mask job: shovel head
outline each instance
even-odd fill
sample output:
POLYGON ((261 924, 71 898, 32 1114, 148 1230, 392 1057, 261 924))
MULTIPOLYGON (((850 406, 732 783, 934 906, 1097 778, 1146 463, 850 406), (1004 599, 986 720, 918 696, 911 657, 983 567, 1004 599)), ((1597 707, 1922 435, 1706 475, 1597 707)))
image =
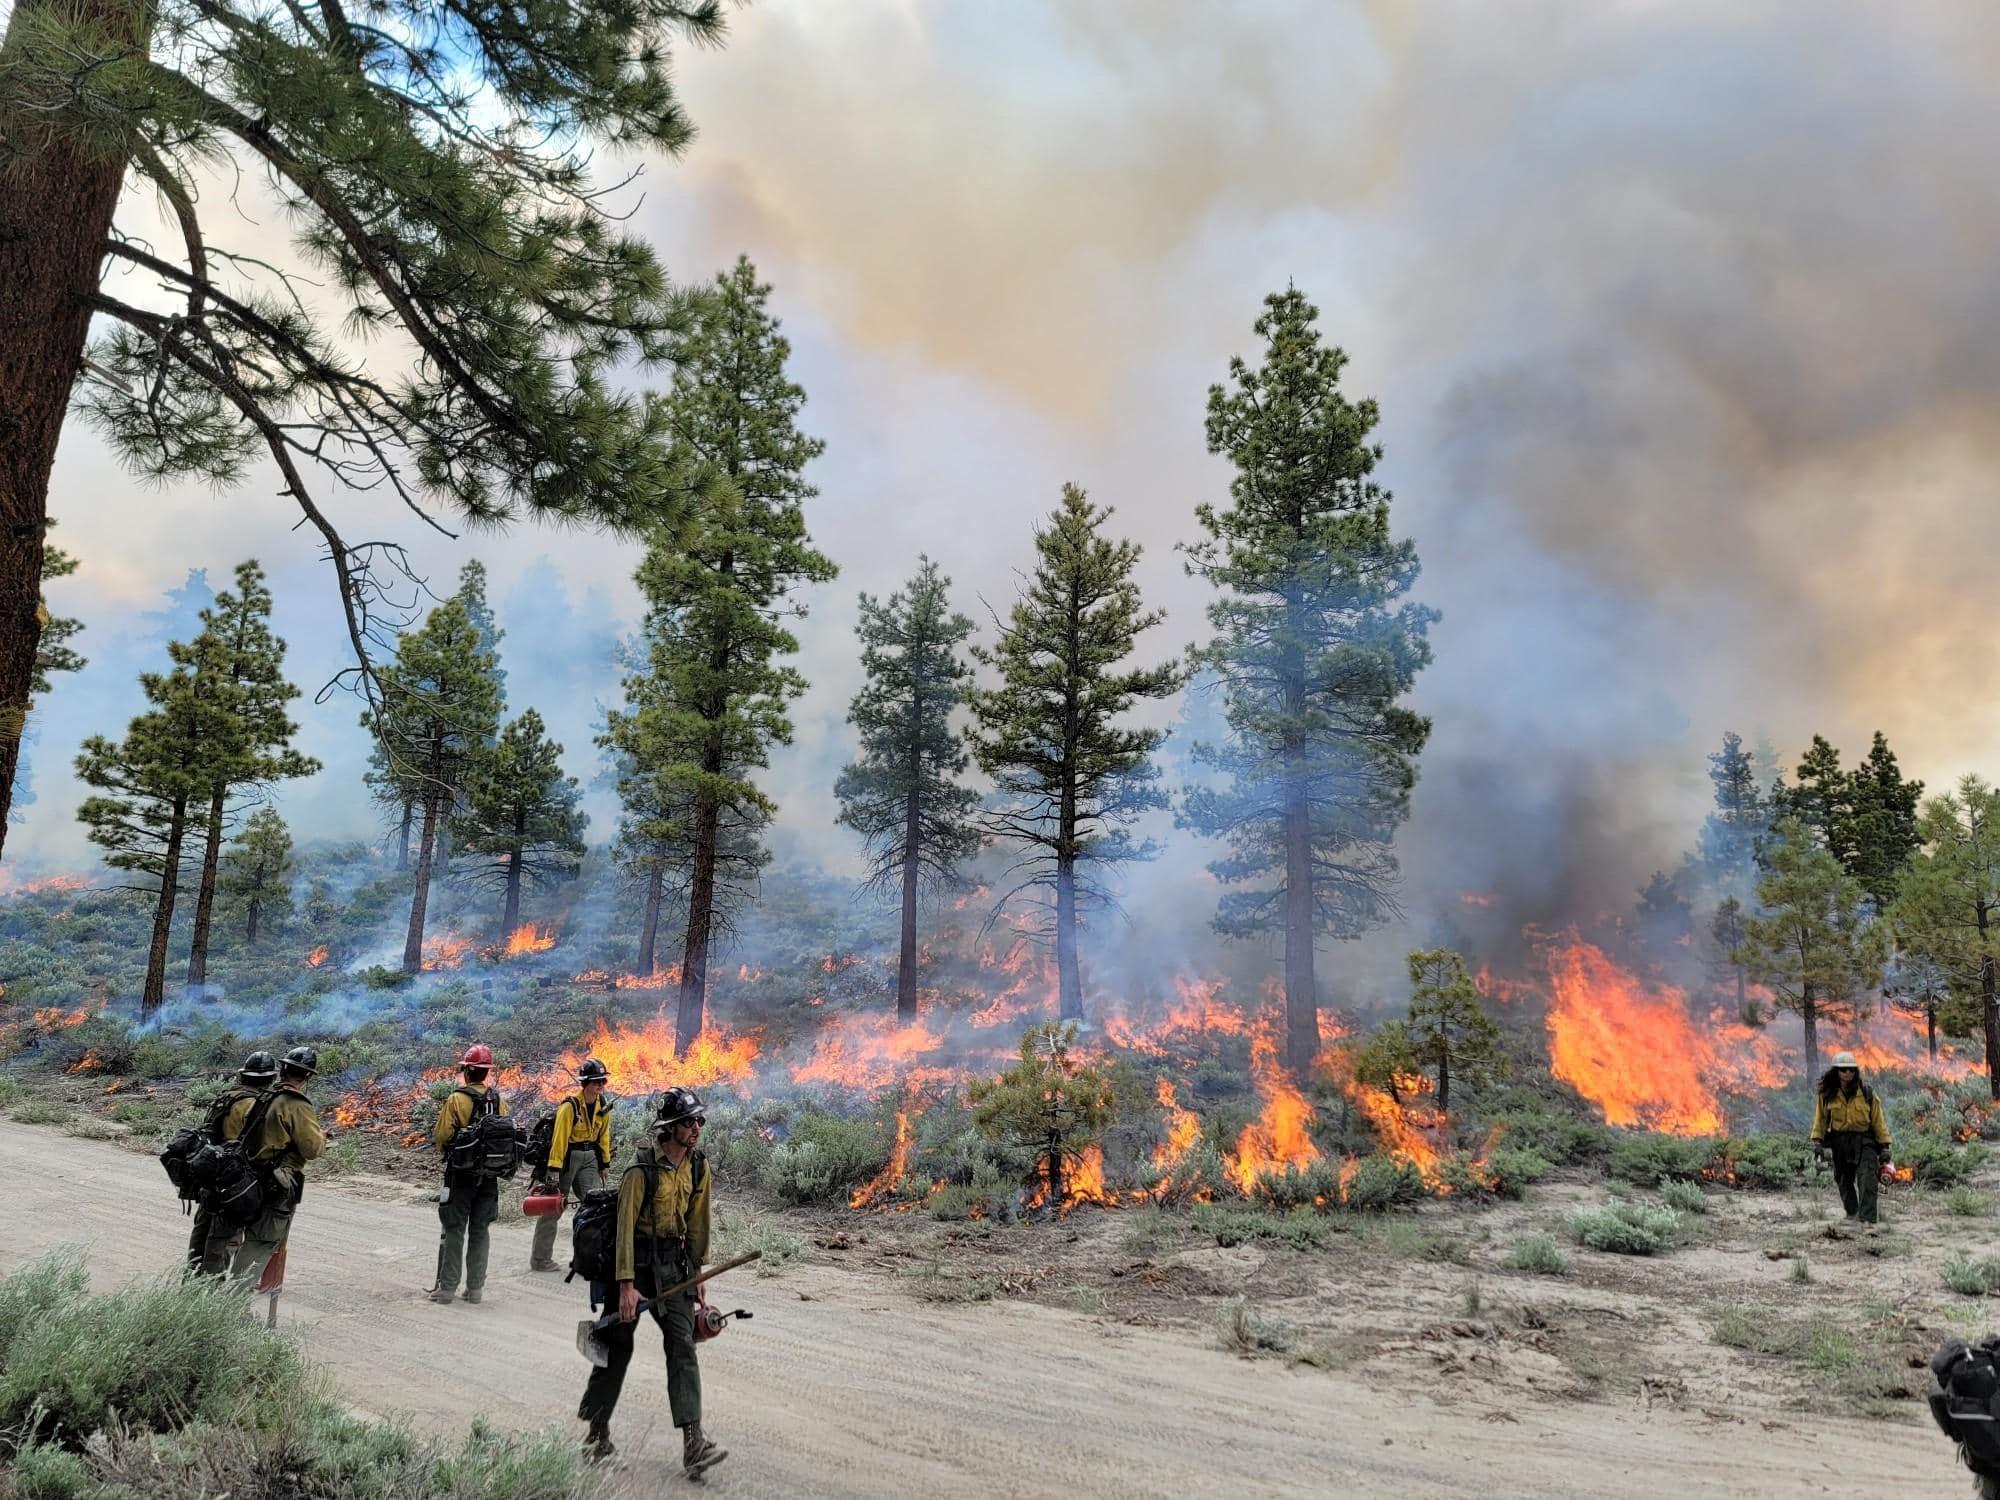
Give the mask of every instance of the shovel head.
POLYGON ((609 1352, 602 1340, 602 1325, 598 1320, 586 1319, 577 1322, 576 1345, 579 1353, 597 1368, 607 1367, 609 1362, 609 1352))

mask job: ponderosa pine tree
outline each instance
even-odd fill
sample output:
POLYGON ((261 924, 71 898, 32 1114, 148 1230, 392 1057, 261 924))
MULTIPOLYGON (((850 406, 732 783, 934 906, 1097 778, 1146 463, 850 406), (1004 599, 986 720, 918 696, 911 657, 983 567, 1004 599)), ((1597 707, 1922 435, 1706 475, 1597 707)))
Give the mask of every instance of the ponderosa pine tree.
POLYGON ((1924 783, 1903 778, 1896 758, 1880 730, 1875 732, 1869 754, 1849 775, 1847 803, 1850 855, 1845 868, 1866 888, 1880 910, 1886 910, 1895 898, 1899 874, 1918 845, 1918 816, 1924 783))
POLYGON ((1791 781, 1772 797, 1773 820, 1786 819, 1797 823, 1814 842, 1830 851, 1845 869, 1853 855, 1849 801, 1851 780, 1841 765, 1839 751, 1825 737, 1815 734, 1791 781))
POLYGON ((377 735, 392 774, 412 786, 421 818, 403 965, 407 973, 420 970, 428 901, 441 823, 453 807, 470 761, 496 733, 499 705, 490 659, 478 650, 478 637, 463 602, 454 598, 432 610, 421 628, 401 636, 394 661, 380 668, 380 706, 362 715, 362 724, 377 735))
POLYGON ((626 682, 627 708, 608 717, 603 744, 631 760, 634 774, 652 780, 653 800, 662 807, 685 808, 688 851, 687 910, 676 1030, 679 1049, 690 1047, 704 1026, 706 985, 727 824, 761 827, 775 809, 748 777, 766 765, 769 748, 791 740, 786 705, 805 689, 803 676, 780 660, 798 649, 783 620, 805 614, 798 594, 808 584, 830 580, 838 570, 809 543, 803 506, 816 492, 803 470, 825 447, 796 427, 806 394, 785 372, 790 350, 749 259, 742 258, 712 286, 691 331, 673 343, 674 381, 660 403, 676 442, 698 457, 709 475, 679 535, 657 537, 635 575, 648 607, 644 663, 626 682))
POLYGON ((1739 960, 1751 980, 1769 987, 1776 1007, 1802 1019, 1807 1079, 1816 1081, 1819 1071, 1817 1029, 1820 1021, 1851 1022, 1860 995, 1880 981, 1888 950, 1886 925, 1869 920, 1866 892, 1804 824, 1788 818, 1775 825, 1767 859, 1769 870, 1756 890, 1761 914, 1746 918, 1739 960))
POLYGON ((458 810, 452 821, 456 849, 468 881, 503 891, 502 933, 511 933, 519 926, 523 882, 543 889, 576 874, 585 851, 583 829, 588 819, 579 809, 580 785, 561 770, 562 746, 547 737, 539 712, 530 708, 506 726, 493 746, 474 757, 465 776, 458 810))
POLYGON ((217 761, 227 757, 216 694, 191 668, 180 665, 168 673, 143 673, 140 683, 151 708, 133 719, 120 742, 98 735, 85 739, 75 763, 80 778, 97 791, 77 809, 90 840, 106 850, 105 863, 146 877, 153 885, 154 915, 141 996, 141 1013, 150 1014, 163 1004, 167 953, 180 882, 188 856, 188 839, 201 833, 217 761))
POLYGON ((282 674, 286 643, 268 628, 272 599, 259 563, 248 559, 235 569, 235 592, 224 590, 201 615, 203 629, 187 647, 170 647, 171 654, 213 685, 218 697, 217 736, 209 758, 210 778, 187 980, 190 987, 204 985, 223 832, 230 813, 227 801, 240 789, 313 774, 320 762, 293 749, 290 742, 297 728, 287 713, 287 704, 300 693, 282 674))
MULTIPOLYGON (((31 694, 42 695, 52 691, 50 673, 80 671, 87 661, 67 643, 84 628, 80 619, 51 615, 43 599, 39 609, 41 627, 30 686, 31 694)), ((79 566, 77 559, 52 545, 45 544, 43 550, 42 583, 74 574, 79 566)))
POLYGON ((1217 636, 1194 656, 1224 692, 1228 743, 1196 746, 1193 758, 1221 780, 1186 792, 1182 823, 1228 844, 1231 852, 1208 867, 1227 886, 1213 925, 1231 938, 1282 932, 1285 952, 1286 1062, 1306 1070, 1319 1047, 1316 939, 1356 937, 1396 913, 1393 835, 1405 818, 1430 723, 1400 702, 1431 655, 1427 632, 1437 613, 1407 598, 1420 569, 1414 546, 1391 533, 1389 493, 1371 479, 1382 452, 1369 438, 1379 416, 1374 400, 1350 401, 1338 385, 1347 356, 1319 339, 1316 310, 1296 288, 1269 296, 1254 329, 1266 344, 1259 368, 1231 359, 1231 388, 1211 387, 1207 413, 1207 445, 1234 465, 1230 505, 1197 507, 1206 539, 1187 548, 1191 570, 1220 591, 1207 613, 1217 636))
POLYGON ((102 331, 79 404, 142 475, 238 483, 261 448, 331 558, 357 662, 369 664, 379 623, 369 617, 397 548, 347 542, 307 477, 317 469, 328 494, 371 488, 488 523, 526 513, 656 532, 676 515, 687 484, 657 404, 611 372, 664 358, 692 312, 641 238, 622 231, 590 165, 597 147, 684 149, 693 133, 670 84, 670 42, 720 37, 720 0, 598 0, 442 11, 419 0, 388 0, 359 14, 337 4, 262 7, 235 0, 16 0, 0 48, 0 407, 0 839, 33 677, 49 476, 93 321, 102 331), (288 270, 267 244, 269 213, 241 213, 236 192, 204 190, 215 181, 264 181, 299 227, 288 270), (160 237, 135 192, 130 233, 114 219, 129 174, 157 193, 173 231, 160 237), (173 305, 127 302, 103 282, 110 265, 174 290, 173 305))
POLYGON ((1017 851, 995 913, 1024 894, 1037 901, 1057 958, 1060 1020, 1074 1023, 1084 1016, 1077 933, 1084 908, 1112 904, 1112 893, 1095 872, 1154 856, 1154 844, 1133 839, 1131 825, 1142 813, 1167 806, 1152 757, 1165 732, 1125 722, 1136 702, 1173 695, 1185 679, 1178 662, 1140 668, 1127 665, 1141 635, 1164 620, 1163 612, 1146 609, 1133 575, 1142 549, 1135 543, 1102 535, 1113 509, 1093 505, 1079 486, 1064 484, 1060 503, 1035 534, 1037 561, 992 648, 972 647, 976 660, 998 672, 998 686, 971 691, 974 755, 997 789, 981 818, 984 834, 1017 851))
POLYGON ((871 863, 866 883, 877 890, 898 886, 902 905, 896 1012, 900 1026, 917 1022, 917 917, 921 888, 940 889, 956 881, 960 862, 976 849, 979 835, 971 817, 978 795, 960 782, 970 760, 951 717, 965 702, 972 669, 957 653, 974 628, 971 619, 948 608, 949 579, 925 556, 908 585, 881 601, 862 593, 858 627, 866 682, 851 703, 848 719, 861 738, 861 758, 842 769, 835 786, 840 822, 863 836, 871 863))
POLYGON ((2000 791, 1974 775, 1961 779, 1954 793, 1926 802, 1917 830, 1920 846, 1904 868, 1890 916, 1899 942, 1908 953, 1941 966, 1953 998, 1977 999, 1992 1097, 2000 1100, 2000 791))
POLYGON ((1759 784, 1755 759, 1734 731, 1724 733, 1720 751, 1710 755, 1708 776, 1714 788, 1714 810, 1708 814, 1699 833, 1695 861, 1707 889, 1740 900, 1750 893, 1758 873, 1757 862, 1769 832, 1770 812, 1759 784))
POLYGON ((1438 1109, 1448 1110, 1453 1076, 1467 1083, 1489 1080, 1499 1061, 1499 1029, 1484 1010, 1478 990, 1460 955, 1448 948, 1411 952, 1406 963, 1413 992, 1405 1030, 1414 1059, 1434 1072, 1438 1109))
POLYGON ((245 943, 254 948, 261 938, 283 924, 293 908, 292 885, 296 870, 288 827, 275 808, 267 805, 248 818, 221 857, 220 890, 232 909, 240 909, 245 917, 245 943))

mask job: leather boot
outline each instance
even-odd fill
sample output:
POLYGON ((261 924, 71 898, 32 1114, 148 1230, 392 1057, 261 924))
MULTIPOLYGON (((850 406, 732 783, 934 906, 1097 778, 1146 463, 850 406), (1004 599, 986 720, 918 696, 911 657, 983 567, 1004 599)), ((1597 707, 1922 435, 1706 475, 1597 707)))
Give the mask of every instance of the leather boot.
POLYGON ((603 1462, 611 1458, 616 1451, 608 1430, 608 1424, 601 1421, 593 1421, 590 1426, 584 1444, 584 1456, 586 1461, 594 1464, 603 1462))
POLYGON ((684 1442, 683 1471, 689 1479, 697 1477, 727 1457, 727 1451, 703 1435, 701 1424, 697 1422, 683 1428, 684 1442))

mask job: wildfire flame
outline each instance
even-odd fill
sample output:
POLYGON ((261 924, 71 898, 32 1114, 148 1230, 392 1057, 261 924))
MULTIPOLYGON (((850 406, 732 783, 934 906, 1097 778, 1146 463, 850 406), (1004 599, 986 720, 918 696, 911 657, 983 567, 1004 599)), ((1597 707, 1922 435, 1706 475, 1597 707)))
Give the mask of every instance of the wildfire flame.
POLYGON ((421 967, 425 972, 460 968, 474 948, 472 939, 448 933, 438 933, 426 938, 423 945, 421 967))
POLYGON ((499 950, 498 956, 506 960, 545 951, 553 947, 556 941, 556 933, 554 927, 543 928, 530 921, 514 929, 499 950))
POLYGON ((573 1049, 559 1056, 552 1070, 529 1083, 550 1103, 570 1093, 576 1071, 591 1056, 605 1063, 621 1095, 658 1091, 674 1085, 698 1088, 722 1085, 746 1091, 753 1081, 760 1044, 755 1032, 733 1036, 710 1026, 696 1035, 685 1055, 676 1055, 674 1026, 663 1009, 643 1024, 609 1023, 600 1018, 592 1031, 573 1049))
POLYGON ((906 1171, 913 1137, 909 1109, 898 1109, 895 1139, 889 1161, 877 1176, 853 1192, 849 1201, 850 1208, 864 1208, 893 1193, 906 1171))
POLYGON ((1270 1171, 1308 1165, 1321 1156, 1309 1133, 1316 1113, 1279 1060, 1278 1031, 1274 1023, 1258 1027, 1251 1041, 1252 1081, 1264 1105, 1261 1119, 1243 1128, 1228 1172, 1231 1180, 1245 1195, 1252 1193, 1259 1177, 1270 1171))
POLYGON ((305 957, 304 962, 306 967, 315 969, 325 965, 330 955, 329 945, 321 943, 312 948, 305 957))
POLYGON ((613 976, 606 970, 588 970, 574 976, 574 983, 593 984, 622 989, 652 990, 680 986, 682 970, 678 964, 673 964, 644 975, 623 975, 613 976))
POLYGON ((854 1090, 879 1091, 902 1081, 916 1086, 928 1081, 951 1081, 960 1076, 958 1069, 915 1066, 918 1060, 943 1048, 946 1038, 919 1022, 899 1029, 886 1017, 849 1015, 833 1019, 820 1031, 809 1059, 788 1066, 794 1083, 832 1085, 854 1090))

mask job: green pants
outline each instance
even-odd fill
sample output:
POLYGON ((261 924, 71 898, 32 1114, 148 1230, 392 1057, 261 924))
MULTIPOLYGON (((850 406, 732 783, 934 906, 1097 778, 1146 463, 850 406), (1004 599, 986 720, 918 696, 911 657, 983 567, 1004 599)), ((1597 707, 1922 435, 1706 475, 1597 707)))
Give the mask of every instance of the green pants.
MULTIPOLYGON (((592 1369, 578 1414, 595 1427, 606 1427, 615 1408, 633 1353, 637 1328, 649 1315, 662 1329, 672 1423, 679 1429, 702 1421, 701 1383, 694 1339, 695 1292, 687 1291, 668 1299, 664 1305, 655 1302, 632 1323, 612 1323, 603 1336, 610 1357, 607 1366, 592 1369)), ((670 1285, 693 1274, 681 1257, 671 1257, 660 1265, 660 1277, 670 1285)), ((635 1283, 642 1297, 651 1298, 654 1288, 662 1283, 648 1264, 636 1266, 635 1283)), ((617 1291, 613 1284, 610 1304, 616 1307, 617 1291)))
POLYGON ((1870 1135, 1859 1132, 1832 1132, 1827 1138, 1833 1159, 1835 1181, 1847 1216, 1871 1224, 1877 1222, 1879 1177, 1881 1162, 1880 1148, 1870 1135))
POLYGON ((230 1259, 229 1274, 232 1281, 253 1290, 273 1257, 287 1241, 302 1186, 299 1174, 291 1169, 278 1169, 273 1175, 274 1197, 262 1215, 245 1227, 230 1259))
POLYGON ((499 1189, 497 1181, 447 1176, 444 1199, 438 1204, 441 1230, 436 1287, 447 1294, 457 1290, 462 1272, 466 1290, 481 1290, 486 1282, 490 1250, 489 1230, 498 1215, 499 1189))
POLYGON ((242 1238, 242 1230, 223 1227, 208 1207, 196 1204, 186 1260, 191 1272, 218 1278, 228 1275, 233 1254, 242 1238))
MULTIPOLYGON (((558 1178, 558 1189, 567 1201, 580 1198, 604 1185, 595 1146, 588 1146, 570 1152, 568 1161, 558 1178)), ((535 1221, 531 1252, 531 1264, 546 1264, 553 1260, 560 1214, 544 1216, 535 1221)))

